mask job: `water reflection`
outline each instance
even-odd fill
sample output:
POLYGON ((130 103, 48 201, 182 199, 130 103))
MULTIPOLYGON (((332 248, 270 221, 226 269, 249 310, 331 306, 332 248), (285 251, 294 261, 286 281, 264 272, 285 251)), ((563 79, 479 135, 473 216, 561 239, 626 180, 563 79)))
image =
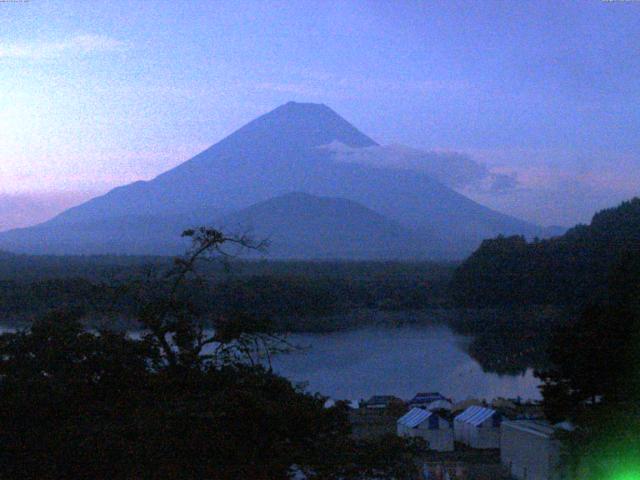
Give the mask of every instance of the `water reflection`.
POLYGON ((530 371, 518 376, 503 376, 483 372, 479 364, 465 353, 463 345, 465 340, 444 327, 404 327, 392 329, 378 328, 326 334, 308 334, 292 335, 291 340, 297 344, 310 346, 303 351, 277 357, 273 362, 274 370, 295 381, 308 381, 308 390, 336 398, 357 399, 366 398, 374 394, 391 394, 410 399, 417 391, 438 391, 457 400, 463 400, 471 397, 491 399, 497 397, 540 399, 538 388, 539 382, 530 371))

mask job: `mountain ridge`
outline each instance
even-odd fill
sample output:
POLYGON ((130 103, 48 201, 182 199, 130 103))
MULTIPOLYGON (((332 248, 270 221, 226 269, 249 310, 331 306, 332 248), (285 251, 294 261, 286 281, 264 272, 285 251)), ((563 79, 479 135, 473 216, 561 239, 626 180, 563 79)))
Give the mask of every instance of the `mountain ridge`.
POLYGON ((480 205, 423 173, 339 162, 324 146, 337 141, 358 149, 378 144, 325 105, 289 102, 257 118, 189 160, 149 181, 141 181, 116 188, 106 194, 66 211, 47 222, 31 229, 0 234, 0 248, 6 248, 8 238, 14 239, 11 244, 20 248, 19 236, 28 237, 37 231, 42 238, 30 247, 38 253, 47 253, 52 250, 74 253, 88 249, 65 230, 63 226, 85 224, 132 216, 148 218, 189 216, 195 210, 211 206, 224 215, 293 191, 299 191, 318 196, 345 198, 361 204, 410 230, 426 232, 445 239, 451 256, 459 258, 471 252, 482 239, 499 233, 508 234, 521 233, 531 237, 543 234, 540 228, 480 205))

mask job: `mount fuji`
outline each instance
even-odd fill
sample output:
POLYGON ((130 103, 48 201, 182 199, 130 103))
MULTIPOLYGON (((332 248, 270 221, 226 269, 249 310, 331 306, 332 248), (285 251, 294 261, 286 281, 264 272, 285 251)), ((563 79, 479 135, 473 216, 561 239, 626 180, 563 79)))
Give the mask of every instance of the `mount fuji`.
POLYGON ((338 161, 329 145, 343 145, 351 149, 374 147, 378 144, 325 105, 289 102, 254 120, 191 159, 149 181, 141 181, 120 187, 71 209, 40 225, 0 233, 0 248, 18 253, 55 254, 176 254, 184 249, 180 234, 184 229, 205 224, 228 228, 252 229, 255 235, 273 236, 271 257, 279 258, 461 258, 475 249, 482 239, 502 234, 545 235, 542 228, 482 206, 423 172, 389 167, 338 161))

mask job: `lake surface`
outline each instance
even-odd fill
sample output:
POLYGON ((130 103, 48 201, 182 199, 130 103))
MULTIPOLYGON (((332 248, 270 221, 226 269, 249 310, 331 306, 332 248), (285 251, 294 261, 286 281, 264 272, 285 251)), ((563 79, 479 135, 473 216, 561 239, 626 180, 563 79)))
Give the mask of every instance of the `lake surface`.
MULTIPOLYGON (((409 400, 418 391, 437 391, 457 402, 470 398, 492 399, 497 397, 531 399, 539 399, 538 381, 530 370, 523 375, 511 376, 483 372, 482 367, 465 352, 464 347, 467 340, 455 334, 447 327, 437 326, 406 326, 393 328, 378 327, 323 334, 295 334, 288 337, 290 343, 307 348, 273 358, 273 369, 294 382, 308 382, 307 390, 337 399, 359 400, 368 398, 374 394, 393 395, 409 400)), ((15 329, 0 327, 0 334, 15 329)), ((140 333, 131 333, 135 338, 140 333)))
POLYGON ((490 400, 496 397, 539 399, 538 381, 530 370, 520 376, 502 376, 485 372, 464 350, 465 339, 456 335, 446 327, 413 326, 394 328, 372 328, 326 334, 299 334, 288 337, 294 344, 310 347, 302 351, 277 356, 273 362, 274 370, 294 381, 308 381, 308 390, 338 399, 358 400, 376 394, 388 394, 409 400, 417 391, 437 391, 457 401, 473 398, 485 398, 490 400))

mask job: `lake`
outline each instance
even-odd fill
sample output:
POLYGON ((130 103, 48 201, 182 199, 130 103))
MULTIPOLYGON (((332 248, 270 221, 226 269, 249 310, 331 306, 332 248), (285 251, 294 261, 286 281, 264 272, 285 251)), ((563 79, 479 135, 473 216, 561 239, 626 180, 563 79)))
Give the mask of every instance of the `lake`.
POLYGON ((393 328, 371 328, 324 334, 293 334, 288 338, 297 345, 308 346, 305 350, 278 356, 273 361, 274 370, 296 382, 303 381, 308 382, 308 390, 338 399, 363 399, 375 394, 388 394, 409 400, 417 391, 437 391, 458 401, 473 397, 491 399, 497 397, 539 399, 538 381, 530 370, 523 375, 509 376, 483 372, 482 367, 464 351, 466 340, 445 327, 425 326, 412 326, 393 328))
MULTIPOLYGON (((287 337, 291 343, 305 348, 299 351, 276 356, 273 360, 274 370, 295 382, 308 382, 307 390, 337 399, 360 400, 376 394, 394 395, 407 400, 419 391, 437 391, 457 401, 473 398, 483 398, 490 400, 497 397, 531 399, 541 399, 538 387, 540 383, 529 369, 524 375, 500 375, 484 372, 479 364, 466 353, 464 347, 467 339, 460 337, 444 326, 415 326, 366 328, 323 334, 294 334, 287 337)), ((14 329, 0 327, 0 334, 14 329)))

